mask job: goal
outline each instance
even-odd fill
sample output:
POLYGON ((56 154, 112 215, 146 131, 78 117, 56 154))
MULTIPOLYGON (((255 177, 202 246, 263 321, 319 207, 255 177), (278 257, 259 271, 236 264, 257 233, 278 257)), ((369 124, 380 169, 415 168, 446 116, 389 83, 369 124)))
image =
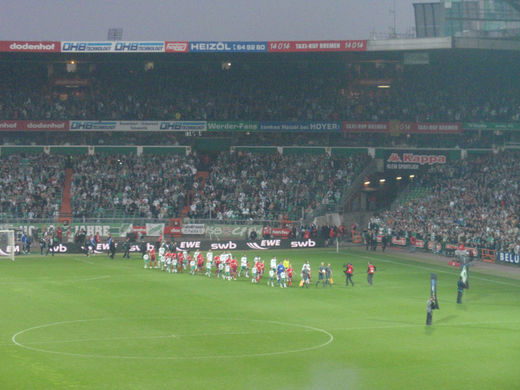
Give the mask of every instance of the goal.
POLYGON ((6 256, 13 261, 15 260, 15 238, 13 230, 0 230, 0 256, 6 256))

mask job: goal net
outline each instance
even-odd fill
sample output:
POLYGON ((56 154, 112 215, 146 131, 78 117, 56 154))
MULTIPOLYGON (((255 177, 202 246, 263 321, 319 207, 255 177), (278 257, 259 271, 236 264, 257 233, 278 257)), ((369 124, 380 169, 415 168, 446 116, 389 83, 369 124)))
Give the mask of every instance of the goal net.
POLYGON ((0 256, 4 257, 8 257, 10 259, 14 261, 15 257, 15 238, 13 230, 0 230, 0 256))

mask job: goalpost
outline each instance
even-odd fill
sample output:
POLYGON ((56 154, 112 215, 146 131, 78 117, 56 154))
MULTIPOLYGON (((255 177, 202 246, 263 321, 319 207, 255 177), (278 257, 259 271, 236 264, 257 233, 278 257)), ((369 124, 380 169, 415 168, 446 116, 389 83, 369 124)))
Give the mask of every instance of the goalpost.
POLYGON ((6 256, 13 261, 15 260, 15 239, 14 230, 0 230, 0 256, 6 256))

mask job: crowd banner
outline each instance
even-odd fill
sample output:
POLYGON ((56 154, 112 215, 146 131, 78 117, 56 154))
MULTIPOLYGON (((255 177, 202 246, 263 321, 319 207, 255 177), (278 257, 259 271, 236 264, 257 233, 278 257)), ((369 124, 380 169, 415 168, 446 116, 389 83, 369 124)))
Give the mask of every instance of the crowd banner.
POLYGON ((37 231, 45 231, 50 228, 57 230, 58 226, 62 226, 64 241, 70 236, 72 238, 82 232, 89 237, 98 234, 102 237, 106 237, 110 234, 115 237, 125 237, 130 233, 139 233, 144 236, 150 231, 151 225, 158 226, 162 226, 162 232, 166 237, 172 235, 176 237, 183 235, 203 235, 205 239, 219 241, 230 239, 233 240, 243 240, 250 237, 251 232, 255 231, 258 238, 262 238, 262 230, 263 226, 259 224, 251 225, 207 224, 185 224, 182 226, 170 226, 163 223, 155 223, 151 224, 141 223, 90 223, 74 222, 67 226, 62 224, 50 223, 6 223, 0 224, 0 229, 23 231, 32 236, 37 231))
POLYGON ((257 131, 259 128, 259 122, 239 121, 207 121, 207 130, 210 131, 257 131))
POLYGON ((189 42, 189 52, 258 52, 267 52, 268 41, 195 41, 193 42, 189 42))
POLYGON ((280 132, 341 132, 341 122, 312 121, 299 122, 275 121, 265 121, 263 122, 259 122, 259 130, 267 132, 273 131, 280 132))
POLYGON ((205 224, 184 224, 181 229, 182 235, 204 235, 205 233, 205 224))
POLYGON ((262 236, 262 225, 240 225, 218 224, 206 224, 205 237, 213 240, 232 239, 243 239, 246 237, 250 237, 251 232, 255 232, 258 238, 262 236))
POLYGON ((60 52, 60 42, 56 41, 0 41, 0 52, 32 52, 36 53, 55 52, 60 52))
POLYGON ((502 263, 507 263, 511 264, 520 265, 520 255, 511 253, 503 252, 498 252, 497 255, 497 260, 502 263))
POLYGON ((402 237, 397 237, 393 236, 391 241, 392 243, 392 245, 405 246, 407 245, 407 241, 406 238, 402 237))
POLYGON ((268 51, 271 52, 335 52, 358 51, 366 51, 367 45, 367 40, 330 40, 328 41, 270 41, 268 44, 268 51))
POLYGON ((165 41, 61 41, 61 52, 90 53, 159 53, 164 51, 165 41))
POLYGON ((165 224, 163 223, 146 223, 146 235, 149 236, 156 236, 156 237, 160 236, 164 234, 165 224))
POLYGON ((60 121, 38 120, 2 120, 0 123, 0 131, 16 131, 20 130, 23 131, 69 131, 69 121, 60 121))
POLYGON ((114 131, 137 132, 159 132, 182 131, 206 131, 206 121, 105 121, 83 120, 74 120, 76 121, 71 121, 69 126, 71 131, 114 131))
POLYGON ((289 228, 271 228, 271 236, 274 237, 288 238, 291 232, 291 229, 289 228))
POLYGON ((427 247, 428 250, 436 252, 440 252, 442 248, 442 247, 441 243, 433 241, 429 241, 427 247))
POLYGON ((388 133, 393 132, 400 133, 423 134, 458 134, 462 132, 462 127, 461 123, 453 123, 449 122, 443 123, 430 123, 402 122, 398 121, 386 122, 368 122, 346 121, 341 123, 343 132, 362 133, 388 133))

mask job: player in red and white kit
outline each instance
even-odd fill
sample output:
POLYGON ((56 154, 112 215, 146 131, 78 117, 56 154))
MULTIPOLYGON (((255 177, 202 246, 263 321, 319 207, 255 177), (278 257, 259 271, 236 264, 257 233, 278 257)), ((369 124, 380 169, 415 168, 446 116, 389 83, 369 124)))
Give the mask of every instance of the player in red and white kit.
POLYGON ((262 260, 261 262, 259 257, 258 256, 258 260, 255 264, 255 266, 257 270, 257 277, 256 275, 257 283, 258 283, 262 277, 265 269, 265 266, 262 260))
POLYGON ((152 264, 154 268, 158 268, 155 249, 156 248, 152 247, 149 252, 150 262, 150 268, 152 268, 152 264))
POLYGON ((171 267, 172 269, 172 273, 177 273, 178 271, 178 254, 176 253, 172 253, 172 263, 171 267))
POLYGON ((237 279, 238 267, 238 263, 236 258, 234 257, 233 257, 230 262, 231 270, 231 274, 233 279, 235 280, 237 279))
POLYGON ((177 253, 178 263, 178 268, 180 272, 183 272, 184 270, 184 261, 187 261, 184 256, 184 252, 179 252, 177 253))
POLYGON ((217 255, 214 257, 215 267, 215 274, 218 279, 220 275, 219 271, 219 268, 221 260, 219 255, 217 255))
POLYGON ((202 254, 202 253, 199 252, 196 258, 197 264, 197 269, 199 272, 199 274, 201 274, 203 273, 204 265, 204 258, 202 254))
POLYGON ((286 271, 287 282, 288 286, 293 287, 292 281, 293 279, 293 274, 294 270, 291 263, 289 266, 286 271))

